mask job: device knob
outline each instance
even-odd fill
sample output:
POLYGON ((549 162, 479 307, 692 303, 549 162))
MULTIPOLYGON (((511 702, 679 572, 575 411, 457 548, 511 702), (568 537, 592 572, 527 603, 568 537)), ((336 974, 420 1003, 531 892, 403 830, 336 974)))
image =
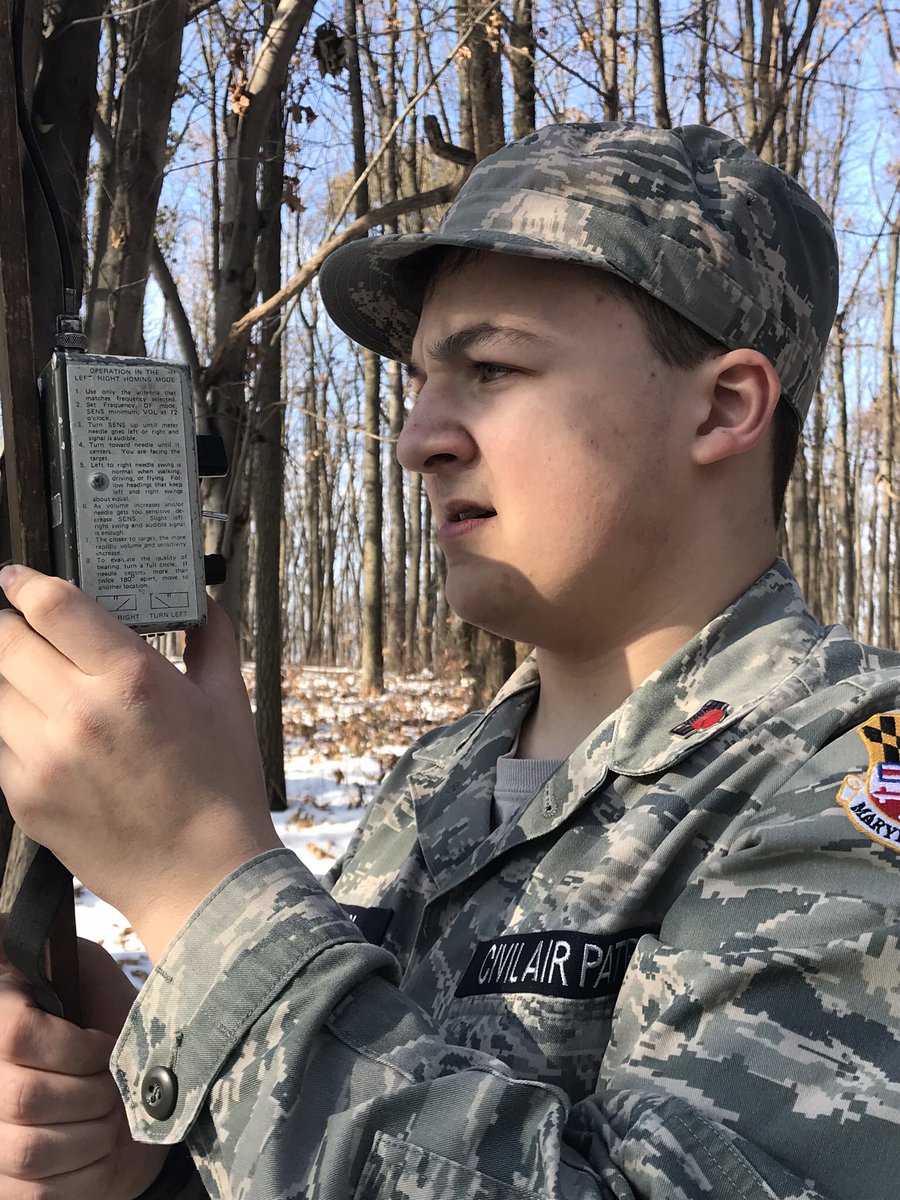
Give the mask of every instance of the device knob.
POLYGON ((198 434, 196 438, 198 461, 198 473, 201 478, 218 477, 225 477, 228 473, 228 460, 224 442, 221 436, 217 434, 198 434))
POLYGON ((211 586, 222 584, 226 578, 227 568, 226 559, 221 554, 204 554, 204 563, 205 581, 206 585, 211 586))

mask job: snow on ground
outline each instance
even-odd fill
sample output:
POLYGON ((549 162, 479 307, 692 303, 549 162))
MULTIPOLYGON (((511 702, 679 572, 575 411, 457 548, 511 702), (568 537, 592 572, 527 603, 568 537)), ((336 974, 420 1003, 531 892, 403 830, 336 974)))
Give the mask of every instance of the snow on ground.
MULTIPOLYGON (((439 681, 429 675, 387 678, 384 695, 360 698, 356 671, 336 668, 287 668, 284 684, 285 764, 288 812, 273 814, 280 837, 316 875, 323 875, 345 850, 355 828, 382 778, 414 739, 433 726, 455 719, 468 708, 468 682, 455 671, 439 681)), ((151 967, 139 939, 119 912, 79 885, 76 890, 76 917, 79 933, 105 946, 138 987, 145 979, 151 967)), ((254 670, 249 666, 244 673, 252 696, 254 670)))

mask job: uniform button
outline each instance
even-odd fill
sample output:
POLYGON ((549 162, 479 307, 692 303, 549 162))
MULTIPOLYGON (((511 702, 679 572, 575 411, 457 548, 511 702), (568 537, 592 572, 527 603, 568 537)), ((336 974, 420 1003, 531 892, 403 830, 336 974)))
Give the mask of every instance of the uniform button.
POLYGON ((168 1068, 157 1066, 149 1069, 144 1076, 141 1091, 142 1102, 147 1112, 155 1119, 162 1121, 168 1119, 175 1110, 178 1091, 177 1077, 168 1068))

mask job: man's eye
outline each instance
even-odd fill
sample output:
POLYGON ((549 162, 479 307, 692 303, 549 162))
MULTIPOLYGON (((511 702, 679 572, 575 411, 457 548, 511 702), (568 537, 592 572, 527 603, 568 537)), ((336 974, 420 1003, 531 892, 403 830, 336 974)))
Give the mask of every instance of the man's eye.
POLYGON ((507 377, 513 373, 513 368, 498 363, 482 362, 476 364, 479 375, 482 381, 488 383, 500 380, 507 377))

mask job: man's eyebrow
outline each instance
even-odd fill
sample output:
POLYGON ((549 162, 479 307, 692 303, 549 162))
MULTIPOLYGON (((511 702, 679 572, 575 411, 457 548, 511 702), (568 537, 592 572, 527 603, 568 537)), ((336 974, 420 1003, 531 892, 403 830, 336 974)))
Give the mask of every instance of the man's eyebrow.
MULTIPOLYGON (((464 327, 440 339, 431 345, 428 352, 430 359, 445 360, 496 337, 502 337, 515 343, 527 343, 546 344, 550 340, 542 335, 513 325, 505 325, 484 321, 464 327)), ((425 375, 421 366, 411 361, 407 367, 409 379, 420 379, 425 375)))

